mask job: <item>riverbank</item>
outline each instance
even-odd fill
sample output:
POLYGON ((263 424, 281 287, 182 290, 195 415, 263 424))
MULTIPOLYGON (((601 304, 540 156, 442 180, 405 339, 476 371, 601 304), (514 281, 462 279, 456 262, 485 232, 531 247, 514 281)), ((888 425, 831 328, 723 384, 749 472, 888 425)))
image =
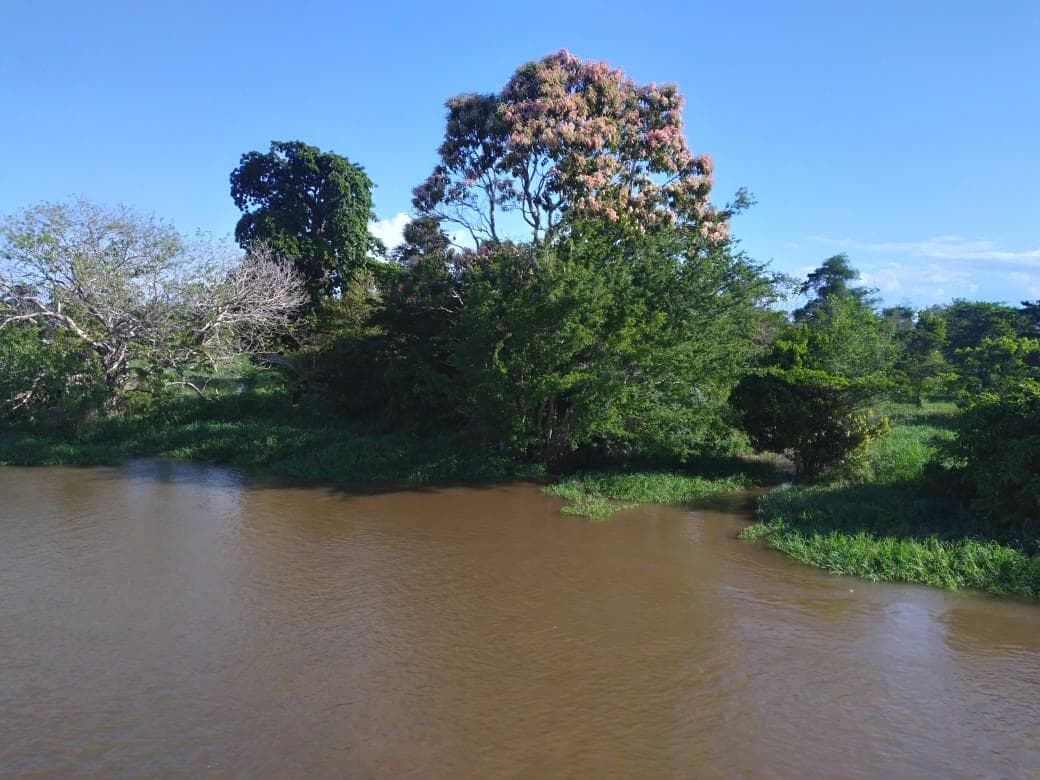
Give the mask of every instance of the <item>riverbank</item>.
POLYGON ((409 484, 515 478, 543 478, 544 467, 493 454, 466 444, 457 437, 416 437, 359 426, 316 408, 290 407, 281 399, 243 396, 209 401, 183 400, 160 409, 98 419, 75 430, 34 427, 0 428, 0 465, 113 465, 131 457, 159 457, 239 467, 261 473, 325 482, 399 482, 409 484))
POLYGON ((1040 538, 1025 524, 994 524, 958 503, 955 493, 927 479, 926 469, 939 455, 939 445, 951 437, 952 404, 933 404, 921 409, 897 404, 888 409, 893 428, 869 450, 857 481, 808 486, 788 486, 762 496, 757 506, 758 522, 743 531, 742 539, 757 539, 801 562, 838 574, 859 576, 867 579, 919 583, 950 589, 968 588, 999 595, 1040 598, 1040 538))
MULTIPOLYGON (((742 533, 800 561, 836 573, 872 579, 921 583, 950 589, 969 588, 1001 595, 1040 597, 1040 541, 1024 529, 993 528, 925 484, 922 473, 942 440, 949 437, 952 406, 932 405, 923 409, 891 407, 892 430, 876 442, 861 466, 858 482, 781 488, 762 496, 757 507, 757 521, 742 533)), ((185 400, 158 410, 95 420, 76 431, 42 428, 0 428, 0 465, 111 465, 134 457, 159 457, 240 467, 261 473, 327 483, 399 483, 413 485, 508 479, 547 479, 546 466, 486 452, 456 436, 420 437, 363 428, 314 407, 287 407, 284 398, 260 394, 229 397, 213 402, 185 400)), ((543 489, 564 501, 561 512, 597 521, 638 503, 692 504, 726 492, 777 484, 783 476, 777 460, 747 457, 697 461, 677 470, 622 468, 563 477, 543 489)))

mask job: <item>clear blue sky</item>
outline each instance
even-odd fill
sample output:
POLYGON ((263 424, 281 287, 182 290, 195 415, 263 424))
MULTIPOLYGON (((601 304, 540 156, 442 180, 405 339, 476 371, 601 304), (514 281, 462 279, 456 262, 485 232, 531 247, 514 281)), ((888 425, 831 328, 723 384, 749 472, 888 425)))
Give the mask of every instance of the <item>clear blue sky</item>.
POLYGON ((409 209, 411 188, 429 174, 443 130, 443 100, 462 91, 497 91, 518 64, 561 48, 620 67, 638 81, 677 82, 688 100, 685 115, 690 146, 716 159, 717 198, 723 202, 741 185, 751 189, 759 205, 735 221, 734 231, 751 255, 798 275, 843 249, 890 303, 928 304, 957 296, 1012 301, 1040 295, 1040 1, 857 2, 447 3, 243 2, 64 2, 0 0, 0 214, 78 193, 103 202, 123 202, 168 218, 183 230, 230 234, 238 215, 228 194, 228 175, 244 151, 266 148, 272 139, 298 139, 345 155, 364 166, 374 181, 377 215, 385 220, 409 209))

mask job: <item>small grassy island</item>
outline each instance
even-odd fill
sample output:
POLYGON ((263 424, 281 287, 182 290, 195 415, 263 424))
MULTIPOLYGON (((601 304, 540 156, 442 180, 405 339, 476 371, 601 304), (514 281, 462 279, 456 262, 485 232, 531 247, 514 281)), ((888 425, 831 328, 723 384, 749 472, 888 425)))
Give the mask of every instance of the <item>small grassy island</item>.
POLYGON ((682 132, 682 97, 673 85, 637 85, 614 68, 558 52, 520 67, 499 93, 452 97, 437 168, 414 189, 414 213, 399 245, 389 250, 369 234, 373 185, 363 168, 344 157, 294 140, 244 154, 231 175, 231 197, 243 213, 234 231, 241 250, 185 238, 155 217, 80 201, 35 206, 5 219, 0 237, 0 464, 106 464, 137 456, 182 458, 314 481, 422 484, 559 475, 545 490, 565 501, 562 512, 602 520, 636 502, 693 503, 724 492, 767 486, 744 536, 831 572, 1028 597, 1040 596, 1040 301, 1010 305, 960 300, 930 308, 883 307, 844 254, 825 259, 799 286, 749 257, 730 233, 731 219, 753 202, 743 190, 725 207, 711 201, 712 159, 691 151, 682 132))

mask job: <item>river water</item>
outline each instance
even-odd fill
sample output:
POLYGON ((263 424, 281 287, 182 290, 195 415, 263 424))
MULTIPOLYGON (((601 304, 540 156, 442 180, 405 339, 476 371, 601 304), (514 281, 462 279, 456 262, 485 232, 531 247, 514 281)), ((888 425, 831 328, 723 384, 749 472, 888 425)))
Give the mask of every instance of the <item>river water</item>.
POLYGON ((832 577, 734 537, 749 518, 747 496, 700 510, 641 506, 597 525, 558 514, 559 503, 528 484, 375 493, 258 483, 226 469, 141 460, 116 469, 0 469, 0 775, 24 777, 656 777, 1036 777, 1040 771, 1040 607, 968 594, 832 577))

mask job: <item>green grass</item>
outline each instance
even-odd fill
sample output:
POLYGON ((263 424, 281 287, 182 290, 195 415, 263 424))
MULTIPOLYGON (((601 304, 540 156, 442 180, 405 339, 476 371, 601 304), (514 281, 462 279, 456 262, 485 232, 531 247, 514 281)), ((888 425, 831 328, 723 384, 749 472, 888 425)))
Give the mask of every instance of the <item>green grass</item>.
POLYGON ((596 520, 603 519, 636 503, 661 503, 688 504, 720 494, 749 487, 753 480, 742 474, 708 477, 666 472, 654 471, 629 473, 609 472, 597 472, 574 475, 544 488, 547 493, 571 502, 560 510, 566 514, 582 516, 596 520))
POLYGON ((937 457, 937 443, 952 436, 949 425, 951 409, 930 407, 920 410, 908 406, 888 411, 894 427, 868 452, 862 483, 780 488, 760 498, 757 523, 742 531, 742 539, 762 539, 767 545, 802 562, 837 574, 861 576, 867 579, 913 582, 951 589, 969 588, 1001 595, 1040 597, 1040 540, 1026 524, 995 527, 965 510, 946 492, 929 485, 922 477, 925 466, 937 457))
POLYGON ((534 478, 545 473, 541 467, 486 452, 454 437, 415 437, 366 429, 319 410, 293 407, 282 396, 254 396, 226 398, 212 403, 183 398, 156 411, 100 419, 77 431, 34 428, 0 428, 0 465, 109 465, 134 457, 163 457, 234 466, 266 473, 323 482, 402 482, 412 484, 506 478, 534 478))
POLYGON ((758 507, 759 522, 741 532, 744 539, 762 539, 771 547, 806 563, 837 574, 854 575, 868 579, 916 582, 950 589, 969 588, 1001 595, 1040 596, 1040 546, 1025 533, 999 532, 978 524, 960 508, 942 498, 925 494, 915 486, 852 485, 781 488, 761 498, 758 507))
POLYGON ((953 404, 933 404, 920 408, 905 404, 893 404, 883 411, 890 418, 891 429, 872 443, 866 455, 860 481, 876 484, 894 484, 920 479, 929 463, 935 460, 941 443, 952 439, 951 421, 954 410, 953 404))

